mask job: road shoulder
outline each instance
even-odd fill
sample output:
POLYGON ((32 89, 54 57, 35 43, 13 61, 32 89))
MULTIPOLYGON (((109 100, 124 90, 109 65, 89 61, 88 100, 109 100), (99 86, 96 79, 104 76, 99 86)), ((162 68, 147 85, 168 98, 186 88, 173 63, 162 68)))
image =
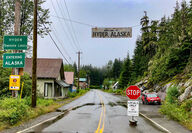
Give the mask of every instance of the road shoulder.
MULTIPOLYGON (((39 124, 40 123, 47 121, 49 119, 53 119, 51 118, 57 117, 63 114, 63 112, 60 112, 56 110, 53 112, 47 113, 39 116, 33 119, 31 119, 27 121, 15 126, 8 129, 7 129, 0 131, 0 133, 15 133, 19 131, 22 131, 23 130, 39 124)), ((69 99, 61 100, 57 102, 62 105, 63 106, 64 106, 80 98, 86 94, 85 92, 85 94, 69 99)))
MULTIPOLYGON (((166 129, 172 133, 191 133, 191 131, 187 129, 176 121, 169 119, 164 115, 163 115, 159 112, 160 106, 161 105, 143 105, 141 101, 140 102, 140 108, 139 106, 140 113, 141 113, 148 118, 155 122, 159 125, 166 129)), ((128 99, 126 96, 119 96, 117 97, 121 97, 122 100, 125 104, 128 99)))

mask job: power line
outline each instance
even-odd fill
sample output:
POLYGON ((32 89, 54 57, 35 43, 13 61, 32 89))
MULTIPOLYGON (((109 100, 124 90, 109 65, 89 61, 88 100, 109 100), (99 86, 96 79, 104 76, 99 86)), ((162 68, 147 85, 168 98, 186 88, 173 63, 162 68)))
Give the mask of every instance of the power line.
POLYGON ((60 19, 73 22, 79 24, 91 27, 98 27, 96 26, 82 22, 74 20, 70 20, 66 18, 52 15, 50 15, 50 16, 60 19))
MULTIPOLYGON (((51 15, 50 16, 60 19, 73 22, 74 23, 80 24, 85 26, 92 27, 92 28, 95 27, 99 27, 101 26, 97 26, 90 24, 86 23, 75 20, 70 20, 64 17, 57 16, 51 15)), ((128 26, 134 28, 142 25, 139 24, 138 25, 128 26)))
MULTIPOLYGON (((50 33, 47 31, 48 33, 48 34, 55 45, 56 47, 59 51, 67 63, 70 64, 69 62, 63 54, 55 41, 50 33)), ((38 13, 38 16, 42 23, 45 29, 47 30, 47 27, 45 25, 39 15, 38 13)))
POLYGON ((64 47, 62 43, 59 39, 56 34, 56 30, 54 26, 53 25, 52 30, 54 35, 56 39, 60 44, 64 51, 67 55, 70 61, 73 62, 70 56, 67 51, 64 47))
MULTIPOLYGON (((67 38, 69 38, 70 40, 70 44, 71 42, 72 46, 75 50, 75 51, 79 49, 75 46, 75 42, 73 37, 69 30, 69 28, 66 23, 65 21, 65 24, 69 32, 69 36, 68 35, 68 34, 64 27, 63 26, 63 25, 59 19, 59 23, 60 23, 63 30, 67 36, 67 38), (72 38, 72 42, 71 40, 72 38), (70 37, 71 35, 71 38, 70 37)), ((51 1, 53 9, 57 16, 58 16, 58 14, 54 5, 52 1, 52 0, 51 1)))
MULTIPOLYGON (((73 32, 76 40, 79 47, 79 49, 81 49, 79 43, 78 39, 77 38, 76 33, 73 26, 73 23, 70 21, 70 22, 72 29, 73 32)), ((67 5, 66 1, 64 0, 62 1, 64 1, 67 12, 69 20, 72 20, 71 19, 67 5)))
MULTIPOLYGON (((73 42, 72 44, 74 45, 72 45, 75 49, 79 50, 78 46, 76 44, 75 38, 73 36, 73 34, 72 34, 70 29, 65 21, 64 21, 68 31, 69 31, 69 35, 70 35, 73 42)), ((57 16, 58 16, 58 14, 52 1, 53 0, 51 0, 54 10, 57 16)), ((59 4, 57 0, 56 1, 56 3, 60 11, 61 12, 62 12, 59 4)), ((60 14, 64 17, 62 13, 60 14)))

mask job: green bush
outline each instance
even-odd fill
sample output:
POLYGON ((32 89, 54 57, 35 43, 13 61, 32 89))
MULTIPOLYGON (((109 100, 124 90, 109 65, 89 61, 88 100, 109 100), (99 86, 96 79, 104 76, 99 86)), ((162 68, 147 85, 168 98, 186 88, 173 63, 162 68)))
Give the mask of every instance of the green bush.
POLYGON ((185 101, 181 104, 181 108, 182 108, 187 111, 190 112, 192 107, 192 99, 189 99, 185 101))
POLYGON ((77 96, 77 93, 75 92, 68 92, 68 97, 72 98, 77 96))
POLYGON ((171 103, 169 104, 177 103, 179 94, 178 88, 175 86, 169 88, 168 89, 166 97, 166 102, 171 103))
POLYGON ((175 120, 182 122, 187 122, 189 120, 190 116, 189 112, 188 112, 184 109, 180 107, 176 104, 166 103, 165 105, 164 103, 161 107, 160 112, 175 120))
MULTIPOLYGON (((25 97, 31 96, 31 95, 32 81, 29 74, 25 73, 23 74, 25 75, 21 76, 21 86, 24 81, 24 85, 22 95, 23 99, 25 97)), ((20 90, 19 92, 21 92, 20 90)))
POLYGON ((0 60, 0 97, 6 96, 6 97, 11 95, 11 94, 8 88, 9 88, 9 76, 11 75, 12 69, 8 68, 3 68, 3 62, 4 61, 0 60))
POLYGON ((86 90, 83 89, 79 90, 79 91, 78 95, 82 95, 88 91, 86 90))
MULTIPOLYGON (((4 122, 10 125, 14 125, 15 124, 24 118, 28 118, 26 117, 30 116, 31 111, 30 105, 31 107, 31 98, 29 97, 27 97, 21 100, 16 98, 5 98, 1 100, 0 101, 0 121, 3 122, 4 122)), ((37 105, 40 106, 48 106, 54 103, 55 102, 51 99, 43 99, 37 98, 37 105)))
POLYGON ((54 103, 53 99, 47 99, 37 98, 37 105, 44 106, 48 106, 54 103))
POLYGON ((168 90, 165 102, 163 104, 160 109, 160 112, 166 115, 170 118, 174 120, 178 121, 183 124, 190 129, 192 129, 191 122, 192 124, 192 114, 191 110, 192 104, 192 99, 189 99, 181 103, 179 103, 177 99, 179 95, 178 88, 176 87, 171 87, 169 88, 168 89, 168 90))
POLYGON ((90 89, 79 89, 79 91, 77 92, 70 92, 69 90, 68 95, 68 97, 72 98, 78 96, 78 95, 82 95, 88 91, 90 89))
POLYGON ((0 121, 2 121, 7 123, 11 125, 13 125, 15 124, 19 121, 24 117, 27 117, 29 114, 30 107, 29 106, 25 104, 24 100, 15 99, 9 98, 4 98, 6 99, 0 100, 0 121))
POLYGON ((109 89, 108 91, 109 93, 113 93, 113 89, 109 89))

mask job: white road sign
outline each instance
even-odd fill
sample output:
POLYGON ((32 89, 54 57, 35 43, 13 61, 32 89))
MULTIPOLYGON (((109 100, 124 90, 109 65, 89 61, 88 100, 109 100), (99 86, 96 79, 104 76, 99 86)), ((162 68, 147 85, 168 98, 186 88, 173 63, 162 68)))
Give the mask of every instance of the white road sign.
POLYGON ((128 28, 92 28, 92 38, 131 38, 132 36, 132 28, 130 27, 126 27, 128 28))
POLYGON ((139 116, 139 101, 128 101, 128 103, 127 107, 128 107, 127 111, 127 115, 130 116, 139 116))

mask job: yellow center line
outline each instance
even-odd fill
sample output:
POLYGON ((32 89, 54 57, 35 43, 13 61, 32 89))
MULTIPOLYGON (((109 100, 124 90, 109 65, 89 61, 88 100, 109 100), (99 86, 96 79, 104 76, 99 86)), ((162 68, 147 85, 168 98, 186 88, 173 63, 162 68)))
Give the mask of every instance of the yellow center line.
POLYGON ((100 94, 99 94, 101 105, 102 103, 102 110, 100 116, 100 118, 97 130, 95 130, 95 133, 103 133, 105 120, 105 107, 104 103, 100 94), (102 128, 100 128, 102 120, 103 120, 102 128))
POLYGON ((103 133, 105 121, 105 114, 106 108, 105 110, 105 105, 103 103, 104 111, 103 124, 101 129, 100 132, 101 133, 103 133))

